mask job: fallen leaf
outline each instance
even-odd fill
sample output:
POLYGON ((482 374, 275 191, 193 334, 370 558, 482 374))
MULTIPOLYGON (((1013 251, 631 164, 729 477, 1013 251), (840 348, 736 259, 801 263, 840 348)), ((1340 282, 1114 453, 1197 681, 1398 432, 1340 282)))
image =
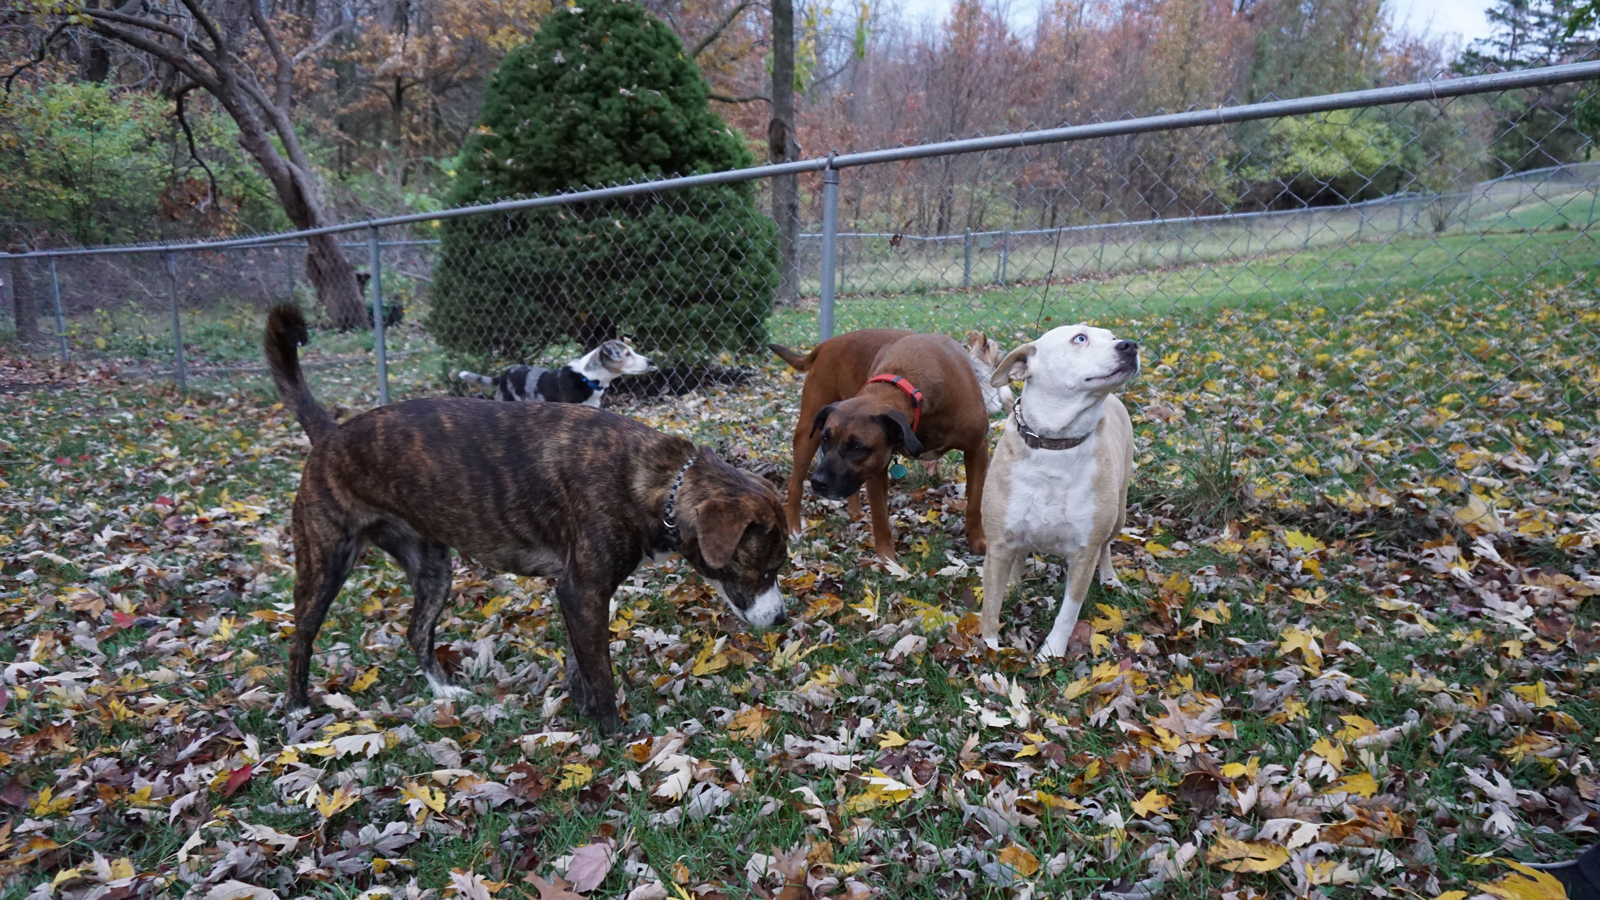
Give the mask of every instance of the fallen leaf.
POLYGON ((1206 859, 1207 863, 1229 871, 1251 873, 1260 873, 1272 871, 1288 863, 1290 859, 1289 851, 1280 844, 1269 842, 1248 842, 1233 838, 1220 830, 1216 836, 1216 840, 1207 852, 1206 859))

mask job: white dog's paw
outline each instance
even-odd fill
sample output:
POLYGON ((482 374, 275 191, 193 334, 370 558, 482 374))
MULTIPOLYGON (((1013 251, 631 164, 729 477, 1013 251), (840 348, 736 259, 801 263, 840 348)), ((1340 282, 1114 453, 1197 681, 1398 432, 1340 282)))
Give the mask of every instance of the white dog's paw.
POLYGON ((1102 578, 1100 583, 1103 588, 1110 591, 1122 592, 1125 588, 1124 584, 1114 574, 1108 579, 1102 578))
POLYGON ((989 649, 997 651, 1001 649, 998 635, 992 636, 984 636, 982 639, 989 649))
POLYGON ((467 688, 429 677, 428 681, 432 694, 436 699, 447 700, 465 700, 473 698, 474 694, 467 688))
POLYGON ((1036 653, 1036 658, 1041 661, 1049 661, 1067 656, 1067 640, 1063 639, 1057 642, 1053 634, 1045 640, 1036 653))

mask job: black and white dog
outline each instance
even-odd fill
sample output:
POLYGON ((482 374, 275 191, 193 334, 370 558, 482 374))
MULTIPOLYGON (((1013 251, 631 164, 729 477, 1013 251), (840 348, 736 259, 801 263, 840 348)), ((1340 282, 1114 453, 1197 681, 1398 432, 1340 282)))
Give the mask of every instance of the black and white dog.
POLYGON ((463 370, 457 374, 462 381, 495 388, 496 399, 504 401, 539 401, 573 403, 599 407, 604 393, 613 379, 620 375, 646 373, 655 370, 649 359, 638 354, 623 341, 611 340, 557 370, 525 365, 513 366, 496 378, 463 370))

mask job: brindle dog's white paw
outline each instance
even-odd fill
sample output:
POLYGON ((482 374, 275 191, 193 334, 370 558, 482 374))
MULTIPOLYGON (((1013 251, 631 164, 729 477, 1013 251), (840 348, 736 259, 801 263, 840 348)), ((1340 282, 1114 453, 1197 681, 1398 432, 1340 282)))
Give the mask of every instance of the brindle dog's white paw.
POLYGON ((432 694, 436 699, 453 700, 467 700, 476 696, 467 688, 429 677, 428 681, 432 694))
POLYGON ((1124 583, 1119 580, 1114 574, 1109 580, 1101 580, 1101 585, 1105 590, 1120 592, 1125 589, 1124 583))

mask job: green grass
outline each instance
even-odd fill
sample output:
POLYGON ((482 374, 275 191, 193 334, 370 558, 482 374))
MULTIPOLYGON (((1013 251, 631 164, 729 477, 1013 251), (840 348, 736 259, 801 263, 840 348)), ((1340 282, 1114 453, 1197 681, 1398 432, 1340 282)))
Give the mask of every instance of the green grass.
MULTIPOLYGON (((1048 630, 1062 591, 1060 561, 1041 557, 1007 601, 1003 653, 973 644, 970 608, 981 561, 966 551, 954 458, 933 478, 914 465, 893 491, 902 577, 871 563, 867 527, 812 499, 785 578, 797 623, 774 640, 744 631, 686 565, 646 566, 620 599, 615 665, 633 727, 625 740, 603 740, 545 692, 508 681, 529 663, 557 675, 567 648, 549 580, 502 578, 463 563, 439 640, 469 659, 490 638, 492 666, 461 675, 478 700, 450 707, 431 702, 404 645, 408 592, 395 565, 370 551, 345 587, 319 640, 313 684, 357 705, 303 740, 380 730, 393 738, 370 759, 290 753, 275 714, 287 634, 275 611, 289 599, 287 523, 305 442, 258 374, 196 375, 186 396, 158 378, 106 382, 68 370, 53 389, 0 395, 0 667, 30 661, 0 708, 0 790, 17 780, 35 848, 0 836, 0 899, 18 898, 73 869, 125 858, 150 892, 183 892, 178 850, 203 825, 190 877, 201 878, 233 842, 262 858, 243 880, 280 887, 279 895, 352 898, 371 886, 445 888, 454 869, 509 883, 496 897, 533 896, 523 871, 545 877, 573 847, 611 838, 634 865, 733 897, 757 896, 742 872, 751 854, 809 845, 815 873, 852 878, 888 897, 1005 896, 984 873, 1013 844, 1065 869, 1024 879, 1046 897, 1148 878, 1165 830, 1199 852, 1162 896, 1209 897, 1230 890, 1282 891, 1294 874, 1236 875, 1209 861, 1217 821, 1245 840, 1274 817, 1348 829, 1347 846, 1316 851, 1310 863, 1346 863, 1355 882, 1314 887, 1324 896, 1356 897, 1370 884, 1429 897, 1500 876, 1481 856, 1547 860, 1570 854, 1585 838, 1562 831, 1570 799, 1589 787, 1600 728, 1600 627, 1583 587, 1525 590, 1538 577, 1594 572, 1597 414, 1595 243, 1582 231, 1447 235, 1101 275, 1095 279, 894 297, 841 296, 838 330, 875 325, 995 332, 1007 344, 1084 317, 1142 341, 1146 369, 1123 394, 1136 418, 1136 508, 1116 552, 1126 591, 1093 588, 1084 612, 1096 635, 1079 657, 1043 668, 1025 653, 1048 630), (625 741, 662 739, 682 729, 698 776, 732 796, 705 820, 659 818, 682 804, 651 795, 664 775, 642 768, 625 741), (1172 701, 1193 710, 1213 699, 1236 734, 1174 751, 1154 729, 1172 701), (1206 766, 1278 766, 1246 813, 1236 804, 1250 777, 1221 774, 1216 808, 1178 791, 1200 753, 1206 766), (1502 775, 1539 798, 1510 811, 1511 835, 1484 831, 1491 808, 1466 771, 1502 775), (902 780, 918 765, 935 780, 912 797, 861 807, 874 768, 902 780), (1497 564, 1454 515, 1475 496, 1498 514, 1497 564), (475 780, 510 783, 524 773, 541 797, 480 806, 465 795, 475 780), (387 862, 360 846, 359 829, 396 823, 419 833, 387 862), (1340 778, 1366 772, 1380 796, 1307 812, 1340 778), (1027 823, 1004 835, 982 824, 1013 790, 1027 823), (301 839, 293 854, 252 842, 242 823, 268 826, 301 839), (452 804, 417 821, 405 791, 436 787, 452 804), (844 772, 805 760, 824 737, 855 756, 844 772), (325 796, 342 784, 356 800, 326 816, 304 792, 313 780, 325 796), (991 723, 1015 715, 993 678, 1020 685, 1031 722, 991 723), (258 768, 231 798, 211 782, 248 762, 258 768), (1415 721, 1414 730, 1362 752, 1364 722, 1381 732, 1415 721), (525 747, 523 736, 571 728, 579 739, 553 747, 525 747), (727 717, 763 710, 764 732, 740 737, 727 717), (1170 798, 1169 819, 1134 812, 1150 791, 1170 798), (920 653, 887 658, 905 634, 928 639, 920 653), (70 724, 69 748, 28 743, 70 724), (323 871, 329 857, 355 846, 349 872, 323 871), (1324 678, 1337 671, 1360 696, 1339 694, 1324 678), (1521 627, 1497 609, 1531 602, 1521 627), (169 820, 171 803, 194 790, 200 799, 169 820), (562 787, 579 765, 593 780, 562 787), (47 786, 67 808, 40 806, 47 786), (1048 808, 1059 797, 1088 809, 1048 808)), ((656 427, 785 468, 800 379, 767 358, 746 387, 618 407, 656 427)), ((348 414, 375 404, 369 335, 318 333, 307 357, 313 391, 348 414)), ((185 315, 196 371, 256 364, 259 313, 217 310, 185 315)), ((161 366, 165 320, 128 311, 75 325, 75 348, 161 366)), ((452 362, 412 322, 391 333, 393 397, 439 395, 452 362)), ((814 308, 777 313, 773 337, 797 347, 814 343, 814 308)), ((640 881, 619 865, 595 895, 620 896, 640 881)), ((46 372, 4 348, 9 371, 46 372)), ((58 892, 91 886, 66 875, 58 892)))

